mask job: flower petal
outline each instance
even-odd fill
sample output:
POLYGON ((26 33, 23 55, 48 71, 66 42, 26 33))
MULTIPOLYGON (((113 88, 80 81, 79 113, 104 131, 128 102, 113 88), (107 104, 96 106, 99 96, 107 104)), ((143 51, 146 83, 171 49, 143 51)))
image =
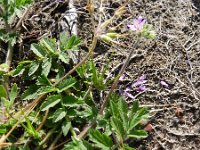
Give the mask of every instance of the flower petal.
POLYGON ((119 81, 123 81, 125 78, 126 74, 122 74, 124 75, 120 76, 119 81))
POLYGON ((131 30, 136 31, 138 29, 134 26, 136 25, 127 25, 127 27, 131 30))
POLYGON ((146 91, 146 86, 144 85, 142 85, 137 88, 137 92, 142 92, 146 91))
POLYGON ((134 99, 134 96, 128 92, 124 91, 123 95, 126 97, 128 97, 132 99, 134 99))
POLYGON ((162 80, 161 82, 160 80, 160 83, 163 87, 168 88, 169 88, 169 86, 166 82, 162 80))

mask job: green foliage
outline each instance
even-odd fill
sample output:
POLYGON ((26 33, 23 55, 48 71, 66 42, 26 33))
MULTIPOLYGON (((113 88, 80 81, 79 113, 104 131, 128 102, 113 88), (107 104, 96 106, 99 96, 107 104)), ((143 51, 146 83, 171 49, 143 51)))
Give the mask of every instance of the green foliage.
POLYGON ((84 64, 81 66, 76 70, 79 76, 84 79, 85 78, 87 79, 86 83, 90 84, 88 85, 93 85, 97 90, 101 90, 105 89, 109 84, 110 82, 109 80, 106 84, 104 79, 106 71, 108 67, 108 64, 104 67, 102 72, 99 72, 97 67, 95 65, 93 61, 92 60, 90 61, 86 64, 84 64))
POLYGON ((96 146, 98 147, 107 150, 105 149, 110 149, 113 145, 112 139, 107 135, 105 134, 103 134, 97 130, 91 129, 89 135, 91 141, 95 143, 95 147, 96 146))
POLYGON ((60 45, 60 49, 61 50, 57 49, 57 42, 55 39, 47 38, 42 39, 38 44, 34 43, 31 45, 31 49, 32 51, 36 56, 36 60, 30 61, 24 61, 19 63, 19 64, 16 68, 12 73, 14 76, 18 76, 22 75, 27 76, 32 78, 36 78, 37 75, 42 75, 47 77, 49 74, 51 70, 51 69, 58 73, 57 76, 61 76, 59 74, 62 69, 61 70, 62 63, 67 64, 69 64, 70 57, 68 56, 66 52, 66 47, 65 49, 63 48, 65 45, 65 48, 68 44, 72 46, 70 46, 70 50, 74 50, 77 49, 77 46, 80 42, 77 37, 73 36, 70 38, 62 36, 62 40, 68 41, 66 42, 68 43, 63 43, 60 45), (71 41, 73 45, 71 45, 71 41))
POLYGON ((17 98, 17 88, 18 90, 17 84, 13 84, 12 89, 11 87, 10 93, 8 90, 8 94, 4 86, 2 85, 0 85, 0 98, 3 106, 6 107, 6 108, 9 112, 12 107, 16 98, 17 98))
MULTIPOLYGON (((130 109, 129 109, 127 104, 123 98, 115 94, 113 94, 110 99, 110 105, 104 117, 105 118, 99 117, 97 119, 97 128, 95 129, 90 129, 89 137, 89 141, 93 142, 89 144, 92 146, 95 145, 95 147, 97 147, 101 149, 109 149, 107 150, 113 149, 117 144, 117 148, 118 148, 126 150, 134 150, 134 148, 130 147, 127 142, 126 144, 127 139, 132 138, 145 138, 148 136, 146 132, 145 131, 141 129, 141 125, 140 124, 141 120, 149 118, 148 117, 148 112, 146 108, 139 108, 139 105, 137 101, 133 102, 133 104, 130 109), (114 141, 118 143, 114 143, 111 135, 118 138, 114 141), (104 131, 106 132, 100 132, 100 130, 104 131)), ((71 147, 70 146, 74 148, 76 147, 74 141, 64 146, 69 147, 71 147)))
POLYGON ((66 136, 68 133, 71 126, 71 122, 66 120, 62 123, 62 131, 64 136, 66 136))
POLYGON ((0 85, 0 97, 2 97, 6 98, 7 96, 7 92, 4 86, 2 85, 0 85))
MULTIPOLYGON (((5 106, 10 116, 16 116, 16 110, 12 108, 16 99, 23 100, 22 104, 33 100, 33 104, 37 103, 37 105, 31 114, 26 114, 27 110, 20 108, 20 118, 14 119, 9 118, 7 123, 0 125, 0 134, 7 133, 17 120, 19 122, 20 136, 19 140, 15 133, 11 134, 12 139, 7 140, 14 143, 19 141, 23 144, 29 148, 26 139, 28 138, 33 146, 40 147, 37 149, 44 148, 51 142, 45 138, 55 139, 55 135, 57 136, 60 132, 67 139, 71 139, 71 141, 64 145, 63 149, 85 150, 102 149, 109 150, 118 149, 130 150, 134 148, 129 147, 127 140, 130 138, 143 138, 147 137, 147 133, 141 128, 140 123, 143 119, 148 119, 148 112, 146 108, 140 108, 137 101, 133 102, 133 106, 129 107, 125 100, 121 97, 113 93, 109 100, 109 105, 106 109, 104 114, 100 116, 98 113, 99 106, 96 104, 93 91, 101 92, 107 88, 111 81, 105 82, 105 74, 108 69, 108 62, 100 71, 93 60, 88 61, 80 66, 73 75, 62 78, 68 70, 67 68, 72 68, 70 63, 70 58, 67 51, 72 50, 77 50, 80 39, 73 35, 72 37, 67 37, 64 33, 60 35, 60 42, 52 38, 45 38, 40 41, 31 45, 31 49, 35 56, 35 60, 27 60, 19 62, 19 63, 15 69, 8 73, 10 76, 19 78, 25 83, 24 90, 19 91, 17 84, 13 84, 9 92, 2 83, 0 86, 0 94, 3 106, 5 106), (85 140, 81 140, 77 138, 77 130, 83 129, 85 125, 94 121, 95 120, 97 126, 90 130, 85 140), (39 102, 36 101, 39 96, 45 97, 39 102), (42 123, 42 129, 39 128, 42 123), (57 42, 60 43, 58 48, 57 42)), ((0 68, 0 73, 5 74, 3 64, 0 68)))
POLYGON ((52 95, 48 97, 45 102, 43 102, 40 108, 41 108, 41 111, 45 111, 52 107, 53 107, 58 104, 61 100, 61 96, 59 95, 52 95))
POLYGON ((18 33, 14 31, 11 30, 11 25, 14 21, 14 19, 16 16, 20 18, 22 15, 22 8, 28 5, 29 4, 31 4, 32 0, 1 0, 0 3, 0 19, 2 18, 5 24, 5 28, 1 29, 0 32, 0 39, 5 42, 9 42, 9 43, 12 47, 16 43, 16 39, 18 35, 18 33))

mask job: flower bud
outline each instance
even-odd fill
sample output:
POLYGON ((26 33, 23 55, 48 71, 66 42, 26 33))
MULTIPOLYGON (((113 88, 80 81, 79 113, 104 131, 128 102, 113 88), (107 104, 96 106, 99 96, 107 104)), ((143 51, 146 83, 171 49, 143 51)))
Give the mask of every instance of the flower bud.
POLYGON ((112 42, 112 38, 104 34, 99 37, 105 42, 108 43, 112 42))
POLYGON ((121 36, 121 35, 117 33, 111 32, 112 33, 108 33, 105 35, 111 38, 117 38, 121 36))

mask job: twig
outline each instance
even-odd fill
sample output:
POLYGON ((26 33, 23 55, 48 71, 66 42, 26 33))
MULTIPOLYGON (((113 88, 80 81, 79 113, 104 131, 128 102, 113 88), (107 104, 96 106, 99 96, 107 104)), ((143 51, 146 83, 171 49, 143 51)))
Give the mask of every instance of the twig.
POLYGON ((132 55, 134 51, 137 46, 139 40, 138 38, 134 45, 132 49, 124 63, 119 73, 118 77, 117 77, 112 85, 110 90, 102 105, 100 109, 99 114, 102 115, 105 108, 106 107, 110 97, 117 85, 119 81, 120 76, 123 74, 127 66, 128 65, 132 55))
POLYGON ((48 149, 49 150, 53 150, 54 147, 56 143, 62 135, 62 129, 60 132, 53 142, 48 149))
POLYGON ((14 31, 17 31, 21 25, 24 19, 28 13, 30 9, 30 7, 28 7, 24 12, 17 24, 14 29, 14 31))

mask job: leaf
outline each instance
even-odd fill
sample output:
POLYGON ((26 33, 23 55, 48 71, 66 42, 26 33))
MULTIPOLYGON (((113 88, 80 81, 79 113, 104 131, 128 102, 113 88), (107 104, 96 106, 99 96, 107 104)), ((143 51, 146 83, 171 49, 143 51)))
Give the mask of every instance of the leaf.
POLYGON ((122 112, 126 114, 128 113, 128 106, 124 99, 120 97, 119 96, 118 105, 120 112, 122 112))
POLYGON ((118 118, 120 116, 119 111, 117 104, 117 103, 112 100, 110 100, 110 105, 112 116, 114 116, 118 118))
POLYGON ((13 73, 13 77, 18 76, 22 74, 23 74, 24 70, 25 72, 25 67, 22 65, 18 65, 16 69, 15 69, 13 73))
POLYGON ((146 131, 142 130, 132 130, 134 131, 130 131, 128 134, 128 137, 139 138, 146 138, 148 135, 146 131))
POLYGON ((120 101, 118 103, 118 107, 120 115, 121 121, 122 119, 123 126, 125 130, 128 130, 129 126, 128 128, 129 125, 128 124, 129 121, 127 113, 128 115, 128 106, 124 99, 123 99, 120 97, 118 101, 120 101))
POLYGON ((47 86, 51 86, 52 85, 48 78, 44 75, 43 74, 39 76, 36 83, 38 85, 47 86))
POLYGON ((5 64, 0 64, 0 75, 4 74, 4 72, 5 74, 8 69, 9 71, 9 66, 8 65, 4 63, 5 64))
POLYGON ((148 110, 145 108, 141 108, 140 110, 136 112, 133 116, 130 116, 130 120, 131 118, 129 125, 129 132, 131 130, 140 123, 142 119, 147 119, 148 117, 148 110))
POLYGON ((31 45, 31 49, 35 55, 36 55, 41 58, 44 58, 46 55, 45 49, 44 51, 43 48, 38 44, 34 43, 32 44, 31 45))
POLYGON ((129 147, 126 143, 124 146, 124 150, 137 150, 135 148, 129 147))
POLYGON ((84 140, 78 140, 72 137, 72 139, 73 141, 66 144, 65 144, 63 149, 61 150, 94 150, 94 149, 90 143, 84 140))
POLYGON ((22 95, 22 99, 24 100, 28 100, 35 99, 38 95, 37 94, 38 86, 36 85, 30 85, 26 91, 25 89, 25 91, 22 95))
POLYGON ((27 125, 27 127, 25 128, 29 134, 35 138, 39 138, 39 134, 38 133, 33 126, 30 121, 26 116, 25 118, 27 125))
POLYGON ((84 101, 79 100, 76 98, 72 96, 65 96, 62 101, 63 106, 68 107, 72 107, 79 106, 84 103, 82 102, 84 101))
POLYGON ((83 64, 76 69, 76 71, 81 78, 84 78, 85 74, 87 70, 87 65, 85 63, 83 64))
POLYGON ((7 92, 3 85, 0 85, 0 99, 2 97, 7 98, 7 92))
POLYGON ((43 86, 39 88, 37 92, 38 95, 40 95, 49 93, 57 91, 57 88, 56 88, 52 86, 43 86))
POLYGON ((58 108, 60 109, 57 109, 53 116, 54 123, 55 122, 57 122, 64 118, 66 115, 66 110, 62 108, 58 108))
POLYGON ((33 62, 31 61, 23 61, 19 63, 19 64, 13 72, 13 76, 16 77, 14 76, 18 76, 22 74, 23 74, 23 73, 28 65, 33 62))
POLYGON ((91 60, 90 67, 92 72, 92 76, 91 79, 93 83, 94 86, 99 90, 103 90, 105 87, 104 80, 104 76, 100 73, 98 71, 96 67, 95 66, 94 62, 92 61, 91 60))
POLYGON ((18 84, 14 83, 11 89, 11 91, 9 95, 10 102, 10 106, 12 106, 16 97, 17 97, 17 85, 18 84))
POLYGON ((108 136, 105 134, 100 133, 98 130, 90 129, 90 131, 89 136, 91 141, 94 142, 97 147, 104 149, 111 149, 111 148, 113 145, 112 139, 108 136))
POLYGON ((19 8, 24 6, 28 4, 31 4, 32 0, 16 0, 16 7, 19 8))
POLYGON ((72 49, 73 46, 75 46, 80 43, 80 39, 78 38, 74 35, 72 35, 67 44, 65 48, 66 49, 72 49))
POLYGON ((137 101, 135 101, 132 103, 131 116, 135 114, 138 110, 139 106, 139 102, 137 101))
POLYGON ((111 124, 114 129, 115 130, 119 141, 123 141, 125 136, 126 136, 126 131, 125 131, 122 123, 121 120, 115 117, 112 117, 111 120, 111 124))
POLYGON ((30 66, 30 68, 28 74, 30 76, 34 74, 38 69, 40 65, 41 64, 37 61, 33 61, 30 66))
POLYGON ((64 52, 61 51, 59 54, 59 57, 58 58, 63 62, 67 64, 69 63, 70 59, 68 55, 64 52))
POLYGON ((53 107, 58 104, 61 100, 61 96, 59 95, 52 95, 48 97, 45 102, 42 103, 41 108, 40 106, 41 111, 45 111, 48 110, 48 109, 53 107))
POLYGON ((45 74, 43 75, 48 76, 49 73, 51 68, 52 63, 52 59, 50 58, 44 58, 43 62, 42 63, 42 74, 45 74))
POLYGON ((6 106, 4 107, 9 108, 10 106, 10 102, 7 98, 3 97, 0 98, 0 99, 3 106, 6 106))
POLYGON ((65 136, 67 135, 71 126, 71 122, 65 120, 62 124, 62 129, 64 137, 65 136))
POLYGON ((40 40, 40 44, 47 48, 47 50, 54 54, 56 53, 56 48, 57 50, 56 45, 56 41, 54 39, 44 38, 40 40))
POLYGON ((60 47, 61 51, 65 51, 66 49, 65 50, 66 44, 67 43, 69 39, 68 38, 69 35, 65 32, 61 32, 63 33, 60 33, 60 39, 59 37, 60 41, 60 47))
POLYGON ((71 78, 66 79, 59 83, 58 86, 59 91, 57 92, 61 92, 70 88, 73 87, 76 82, 76 79, 71 77, 71 78))

